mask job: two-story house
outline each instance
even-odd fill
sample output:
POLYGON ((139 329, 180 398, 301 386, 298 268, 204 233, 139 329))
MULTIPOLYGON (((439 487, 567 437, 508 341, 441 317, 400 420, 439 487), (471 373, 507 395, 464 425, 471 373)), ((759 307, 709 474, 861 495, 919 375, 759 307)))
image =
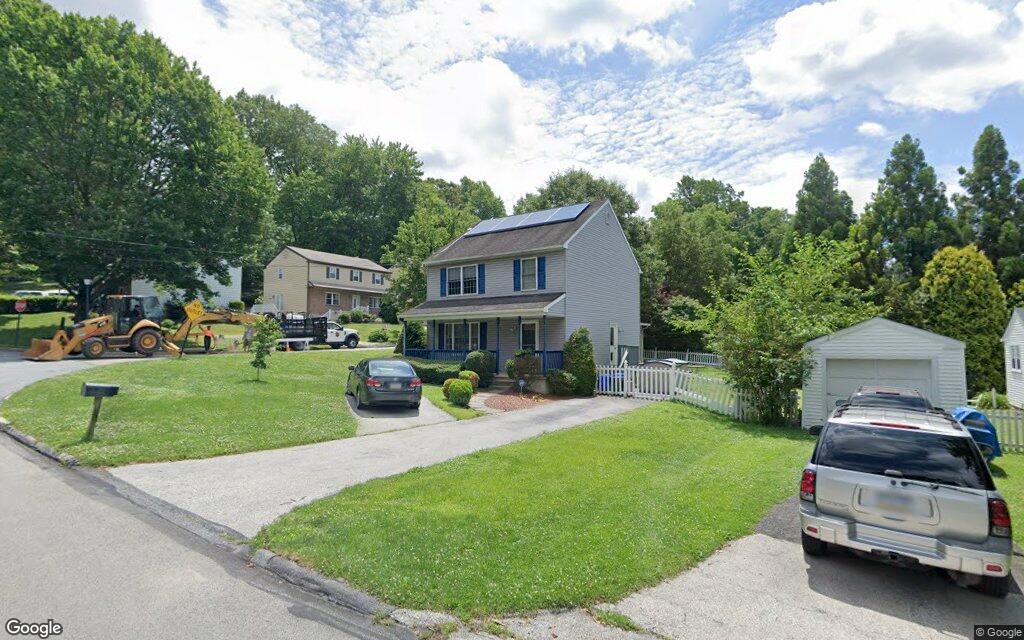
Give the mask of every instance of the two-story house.
POLYGON ((422 322, 427 328, 428 349, 405 349, 406 355, 437 360, 461 361, 470 350, 490 350, 496 357, 498 373, 503 372, 503 362, 520 350, 531 350, 540 357, 543 369, 561 368, 563 344, 576 329, 587 326, 592 336, 597 364, 617 363, 628 350, 631 362, 638 362, 641 337, 639 301, 640 267, 609 202, 605 200, 482 221, 426 260, 427 301, 399 315, 403 322, 422 322))
POLYGON ((375 313, 379 311, 381 299, 390 286, 391 271, 371 260, 290 246, 286 246, 265 268, 263 302, 275 305, 283 313, 301 313, 314 316, 350 311, 354 309, 375 313))

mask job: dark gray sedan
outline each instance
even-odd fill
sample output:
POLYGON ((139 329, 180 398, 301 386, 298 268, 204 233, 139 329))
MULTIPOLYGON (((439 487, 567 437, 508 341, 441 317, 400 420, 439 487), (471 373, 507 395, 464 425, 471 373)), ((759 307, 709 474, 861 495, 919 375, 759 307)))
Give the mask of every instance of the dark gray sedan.
POLYGON ((415 408, 419 407, 422 394, 422 383, 411 365, 405 361, 393 359, 365 359, 354 366, 350 366, 346 389, 346 393, 355 397, 359 409, 382 405, 403 405, 415 408))

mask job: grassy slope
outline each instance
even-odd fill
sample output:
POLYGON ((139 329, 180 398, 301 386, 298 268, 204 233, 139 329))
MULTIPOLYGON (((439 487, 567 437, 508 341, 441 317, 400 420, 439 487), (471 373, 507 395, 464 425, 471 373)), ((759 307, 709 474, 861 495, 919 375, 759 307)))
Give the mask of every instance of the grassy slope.
POLYGON ((486 414, 476 409, 467 407, 461 407, 453 404, 444 397, 441 386, 427 384, 423 386, 423 394, 436 406, 459 420, 471 419, 486 414))
POLYGON ((770 507, 794 492, 799 471, 812 447, 813 439, 792 431, 746 425, 678 403, 659 403, 612 418, 361 485, 297 509, 261 531, 256 543, 292 557, 328 575, 342 577, 397 606, 452 611, 466 616, 570 606, 615 599, 674 575, 700 561, 729 540, 748 534, 770 507))
POLYGON ((61 312, 47 312, 49 313, 23 314, 17 345, 15 345, 15 329, 17 322, 17 314, 0 314, 0 346, 28 348, 32 338, 51 339, 59 327, 61 316, 66 317, 69 327, 72 321, 72 314, 61 312))
POLYGON ((345 403, 343 387, 348 365, 377 352, 346 351, 336 352, 273 355, 262 382, 257 383, 247 355, 199 356, 112 365, 39 382, 19 392, 0 405, 0 412, 20 429, 90 465, 118 465, 136 462, 187 459, 290 446, 354 436, 356 423, 345 403), (82 443, 92 400, 80 397, 80 385, 84 381, 120 384, 120 395, 105 401, 94 441, 82 443))
POLYGON ((997 488, 1002 492, 1009 505, 1013 527, 1013 536, 1016 544, 1024 546, 1024 453, 1004 453, 1003 456, 996 459, 991 468, 997 488))

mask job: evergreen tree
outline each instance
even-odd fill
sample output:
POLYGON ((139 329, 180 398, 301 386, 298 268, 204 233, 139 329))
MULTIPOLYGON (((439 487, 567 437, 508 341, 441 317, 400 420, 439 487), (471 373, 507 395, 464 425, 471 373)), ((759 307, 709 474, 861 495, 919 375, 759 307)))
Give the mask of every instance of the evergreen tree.
POLYGON ((884 250, 886 268, 900 277, 919 278, 929 260, 942 247, 962 244, 962 234, 956 220, 951 216, 945 192, 945 185, 938 181, 933 167, 927 164, 918 140, 907 134, 894 144, 883 174, 862 219, 865 237, 879 239, 884 250))
POLYGON ((954 199, 961 222, 973 231, 978 246, 994 264, 1001 283, 1007 287, 1024 276, 1024 180, 1019 180, 1020 165, 1010 158, 1002 134, 994 125, 988 125, 980 135, 973 149, 973 163, 970 170, 960 166, 961 182, 966 194, 956 195, 954 199))
POLYGON ((855 219, 852 200, 846 192, 839 189, 837 176, 831 169, 824 156, 820 153, 814 159, 804 175, 803 185, 797 195, 796 213, 793 219, 793 227, 795 232, 802 235, 809 234, 835 240, 846 240, 849 228, 855 219))
POLYGON ((1004 385, 1001 337, 1008 319, 1006 299, 999 285, 993 266, 986 256, 973 245, 962 248, 947 247, 939 251, 927 265, 920 283, 919 295, 926 329, 966 342, 966 369, 969 392, 973 394, 993 388, 1002 389, 1004 385))

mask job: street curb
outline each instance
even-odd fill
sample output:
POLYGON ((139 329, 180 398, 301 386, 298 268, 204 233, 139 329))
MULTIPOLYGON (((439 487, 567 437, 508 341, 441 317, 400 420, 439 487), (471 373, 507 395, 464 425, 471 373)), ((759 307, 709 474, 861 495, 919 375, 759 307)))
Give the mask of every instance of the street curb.
POLYGON ((248 560, 251 564, 267 571, 292 584, 360 614, 371 616, 388 616, 396 609, 342 581, 329 578, 265 549, 252 549, 249 538, 234 529, 214 522, 150 494, 100 468, 81 467, 74 457, 60 452, 11 426, 9 422, 0 417, 0 430, 27 447, 108 487, 125 499, 215 546, 248 560))
POLYGON ((76 467, 79 463, 75 457, 64 453, 59 452, 48 445, 25 433, 11 426, 11 424, 0 416, 0 431, 5 432, 14 439, 31 448, 43 455, 67 467, 76 467))

